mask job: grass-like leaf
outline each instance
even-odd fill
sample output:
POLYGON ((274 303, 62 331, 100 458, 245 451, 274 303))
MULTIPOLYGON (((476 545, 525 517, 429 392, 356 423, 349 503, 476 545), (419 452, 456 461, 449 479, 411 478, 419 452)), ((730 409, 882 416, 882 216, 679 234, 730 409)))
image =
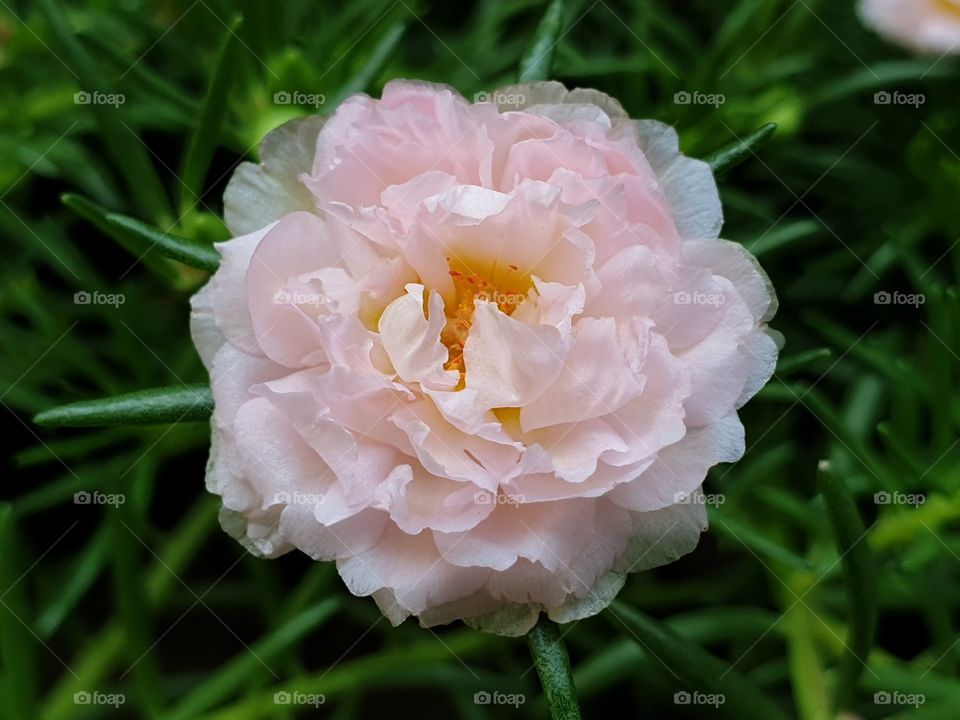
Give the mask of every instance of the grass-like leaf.
POLYGON ((156 228, 133 218, 114 213, 109 213, 105 220, 112 226, 133 236, 139 238, 146 243, 151 244, 164 254, 185 264, 213 273, 219 265, 219 255, 213 247, 191 242, 178 236, 163 232, 156 228))
POLYGON ((755 154, 757 148, 772 136, 778 126, 774 123, 767 123, 754 132, 741 139, 722 147, 702 159, 713 169, 714 176, 719 176, 740 164, 755 154))
POLYGON ((845 656, 838 685, 837 702, 839 709, 844 706, 852 694, 871 650, 878 611, 876 569, 869 545, 864 539, 864 526, 850 493, 843 481, 833 473, 828 462, 823 460, 818 469, 818 488, 825 504, 827 515, 841 561, 847 592, 850 623, 850 632, 846 642, 848 652, 845 656))
POLYGON ((213 399, 209 387, 200 384, 177 387, 152 388, 106 398, 75 402, 42 412, 35 416, 34 422, 42 426, 59 427, 106 426, 136 424, 157 424, 206 420, 213 411, 213 399))
MULTIPOLYGON (((149 263, 152 259, 150 253, 154 248, 165 256, 190 266, 211 272, 215 271, 219 265, 219 255, 213 247, 192 242, 184 238, 164 232, 157 228, 130 217, 114 213, 79 195, 68 193, 61 196, 61 201, 77 214, 95 225, 132 254, 149 263)), ((169 277, 173 274, 167 269, 163 273, 169 277)))
POLYGON ((406 32, 408 25, 407 21, 399 21, 391 25, 383 35, 373 46, 369 56, 360 69, 341 86, 333 98, 328 99, 329 106, 335 107, 347 97, 353 94, 367 90, 376 77, 382 72, 385 65, 399 45, 406 32))
POLYGON ((606 613, 614 618, 613 622, 621 630, 627 629, 638 643, 675 677, 692 690, 710 694, 723 694, 724 702, 717 707, 720 711, 733 718, 765 720, 787 720, 784 712, 760 690, 750 683, 745 677, 698 645, 684 638, 620 601, 614 603, 606 613))
POLYGON ((213 707, 239 689, 253 676, 263 668, 262 663, 271 661, 277 654, 301 641, 331 617, 341 604, 337 598, 331 598, 315 604, 278 627, 256 643, 248 650, 243 651, 185 697, 165 718, 169 720, 189 720, 213 707))
POLYGON ((825 360, 831 358, 833 354, 832 350, 828 348, 817 348, 809 350, 787 357, 781 357, 778 362, 776 370, 777 375, 781 377, 787 377, 800 371, 821 360, 825 360))
POLYGON ((519 64, 519 82, 527 82, 541 80, 545 80, 549 77, 554 49, 557 43, 562 28, 564 4, 562 0, 551 0, 544 15, 535 32, 533 39, 519 64))
POLYGON ((227 110, 229 95, 238 67, 237 55, 239 44, 238 32, 243 22, 242 16, 237 15, 225 29, 225 34, 196 129, 191 137, 181 175, 180 212, 185 213, 192 203, 201 196, 202 186, 217 146, 227 110))
POLYGON ((23 595, 23 572, 28 569, 23 564, 16 531, 13 507, 3 502, 0 506, 0 585, 3 591, 0 606, 0 658, 3 662, 4 715, 29 720, 36 717, 36 676, 34 653, 37 643, 30 635, 29 620, 24 617, 26 606, 23 595))
MULTIPOLYGON (((122 172, 139 209, 156 222, 168 222, 172 215, 165 189, 149 157, 147 148, 137 134, 121 118, 116 106, 92 102, 89 106, 95 116, 107 149, 117 168, 122 172)), ((108 92, 103 76, 65 18, 65 9, 53 0, 40 0, 38 4, 58 44, 62 49, 79 80, 82 92, 108 92)))

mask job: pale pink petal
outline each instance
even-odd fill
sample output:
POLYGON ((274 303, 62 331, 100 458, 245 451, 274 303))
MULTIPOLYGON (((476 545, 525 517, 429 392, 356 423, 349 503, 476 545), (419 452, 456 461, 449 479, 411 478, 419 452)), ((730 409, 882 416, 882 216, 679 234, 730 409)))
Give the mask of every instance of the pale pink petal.
POLYGON ((521 426, 526 431, 558 424, 584 421, 612 413, 640 394, 644 386, 639 365, 632 366, 618 336, 616 321, 612 318, 582 318, 574 325, 571 348, 565 359, 559 376, 533 401, 523 405, 520 415, 521 426))
POLYGON ((261 164, 241 163, 232 176, 224 194, 224 215, 227 226, 234 235, 243 235, 254 232, 292 212, 303 210, 315 211, 316 200, 299 178, 312 167, 318 136, 327 118, 320 116, 309 116, 292 120, 276 128, 265 136, 260 146, 261 164))

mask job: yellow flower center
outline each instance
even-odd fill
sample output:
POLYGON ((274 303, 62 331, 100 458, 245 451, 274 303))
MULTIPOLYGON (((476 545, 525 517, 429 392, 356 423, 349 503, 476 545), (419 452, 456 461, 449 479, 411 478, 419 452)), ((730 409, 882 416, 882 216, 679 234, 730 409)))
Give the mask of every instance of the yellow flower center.
POLYGON ((532 285, 529 275, 522 273, 516 265, 497 263, 469 263, 459 258, 447 258, 450 276, 453 281, 455 300, 446 304, 445 311, 447 322, 441 333, 441 341, 448 349, 448 359, 444 366, 445 370, 458 370, 461 377, 457 389, 462 389, 465 381, 465 370, 464 349, 472 323, 476 299, 496 304, 503 313, 510 315, 527 299, 527 293, 532 285))
POLYGON ((940 7, 943 12, 949 15, 960 17, 960 0, 936 0, 936 4, 940 7))

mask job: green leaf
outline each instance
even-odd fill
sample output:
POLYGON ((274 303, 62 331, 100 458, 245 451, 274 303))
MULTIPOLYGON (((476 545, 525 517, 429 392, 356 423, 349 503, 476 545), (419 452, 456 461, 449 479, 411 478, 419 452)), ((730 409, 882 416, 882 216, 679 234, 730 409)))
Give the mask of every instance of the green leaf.
POLYGON ((828 461, 822 461, 818 469, 818 489, 824 500, 827 516, 841 560, 849 607, 850 631, 846 643, 848 652, 845 656, 840 679, 837 684, 838 694, 836 700, 838 708, 842 708, 849 699, 856 685, 872 647, 877 615, 877 593, 876 570, 869 544, 864 540, 865 529, 852 497, 846 486, 832 471, 828 461))
POLYGON ((145 243, 151 245, 169 257, 188 265, 213 273, 218 268, 220 259, 219 254, 213 247, 194 243, 178 236, 169 234, 136 219, 114 213, 106 215, 106 220, 109 225, 138 238, 145 243))
MULTIPOLYGON (((121 118, 119 107, 100 103, 92 103, 88 106, 94 114, 106 147, 115 164, 124 175, 129 191, 136 201, 140 211, 158 223, 168 222, 173 218, 165 189, 149 157, 147 148, 137 134, 121 118)), ((66 55, 69 65, 78 77, 81 92, 111 92, 92 57, 88 54, 64 16, 65 10, 61 5, 50 0, 40 0, 39 5, 58 44, 66 55)))
POLYGON ((186 213, 192 202, 201 196, 203 184, 219 140, 227 109, 229 94, 239 65, 237 55, 239 39, 237 34, 243 22, 243 17, 237 14, 227 27, 198 123, 189 144, 181 175, 180 214, 186 213))
POLYGON ((543 616, 538 623, 527 635, 527 642, 537 671, 544 689, 553 720, 580 720, 580 714, 569 657, 556 623, 543 616))
POLYGON ((823 226, 815 220, 800 220, 789 223, 785 223, 767 231, 760 237, 753 241, 744 241, 744 246, 755 256, 759 258, 779 249, 790 245, 801 239, 808 237, 821 231, 823 226))
POLYGON ((793 355, 789 357, 780 358, 777 366, 776 373, 778 376, 785 377, 796 373, 819 361, 831 358, 833 354, 832 350, 828 348, 816 348, 793 355))
MULTIPOLYGON (((114 213, 79 195, 68 193, 61 196, 61 201, 78 215, 92 223, 134 255, 148 263, 155 259, 148 254, 154 248, 168 257, 193 267, 211 272, 215 272, 219 265, 219 255, 213 247, 193 242, 181 237, 163 232, 157 228, 130 217, 114 213)), ((170 268, 165 268, 162 273, 168 278, 175 275, 170 268)))
POLYGON ((562 0, 552 0, 548 6, 546 11, 534 34, 533 40, 519 63, 519 82, 527 82, 541 80, 545 80, 549 77, 553 53, 562 29, 564 4, 562 0))
POLYGON ((263 663, 269 663, 283 651, 303 639, 331 617, 341 604, 337 598, 329 598, 302 612, 274 630, 254 644, 249 650, 244 650, 191 692, 166 716, 167 720, 186 720, 197 717, 238 690, 253 676, 262 671, 263 663))
POLYGON ((89 222, 115 241, 129 253, 136 258, 140 258, 146 266, 160 277, 170 281, 176 278, 176 271, 165 258, 147 254, 148 247, 138 240, 116 230, 106 219, 110 211, 85 197, 71 193, 63 193, 60 198, 62 203, 80 217, 89 222))
POLYGON ((356 93, 362 92, 368 89, 370 85, 383 70, 385 65, 399 45, 407 29, 407 21, 398 21, 389 27, 382 37, 376 42, 370 55, 357 72, 341 86, 333 98, 327 100, 328 104, 333 107, 338 106, 342 100, 356 93))
POLYGON ((58 591, 47 608, 39 616, 36 623, 36 631, 41 638, 47 639, 58 629, 63 621, 94 584, 103 569, 111 544, 110 525, 103 524, 81 553, 71 561, 71 570, 68 577, 58 584, 58 591))
POLYGON ((724 702, 717 708, 722 714, 738 719, 787 720, 783 710, 737 671, 697 645, 622 602, 615 601, 606 613, 614 618, 614 624, 621 629, 625 627, 639 644, 676 678, 692 690, 708 694, 723 694, 724 702))
POLYGON ((175 423, 182 421, 199 421, 207 419, 213 411, 213 399, 209 387, 200 384, 180 387, 152 388, 106 398, 76 402, 41 412, 33 420, 38 425, 54 427, 110 426, 114 425, 175 423))
POLYGON ((23 559, 28 558, 20 544, 13 509, 9 504, 3 502, 0 506, 0 586, 3 590, 0 607, 0 658, 3 662, 4 676, 5 715, 26 720, 37 717, 36 707, 37 671, 35 657, 35 648, 40 647, 38 641, 30 636, 28 608, 24 594, 24 570, 23 559))
POLYGON ((807 560, 779 544, 760 531, 756 530, 729 517, 718 507, 708 507, 708 513, 712 527, 717 533, 731 538, 758 554, 766 557, 771 560, 782 562, 794 568, 805 571, 811 570, 812 566, 807 560))
POLYGON ((778 126, 774 123, 768 123, 749 135, 717 150, 702 159, 711 167, 715 176, 719 176, 736 166, 755 154, 756 149, 772 136, 778 126))

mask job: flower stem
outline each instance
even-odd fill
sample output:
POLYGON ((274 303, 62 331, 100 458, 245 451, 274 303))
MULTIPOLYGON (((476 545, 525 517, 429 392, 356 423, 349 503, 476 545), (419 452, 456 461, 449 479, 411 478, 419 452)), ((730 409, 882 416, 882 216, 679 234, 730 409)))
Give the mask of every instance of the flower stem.
POLYGON ((566 647, 560 634, 558 625, 543 615, 538 623, 527 635, 527 642, 537 671, 543 687, 553 720, 580 720, 581 716, 576 696, 572 671, 566 647))

